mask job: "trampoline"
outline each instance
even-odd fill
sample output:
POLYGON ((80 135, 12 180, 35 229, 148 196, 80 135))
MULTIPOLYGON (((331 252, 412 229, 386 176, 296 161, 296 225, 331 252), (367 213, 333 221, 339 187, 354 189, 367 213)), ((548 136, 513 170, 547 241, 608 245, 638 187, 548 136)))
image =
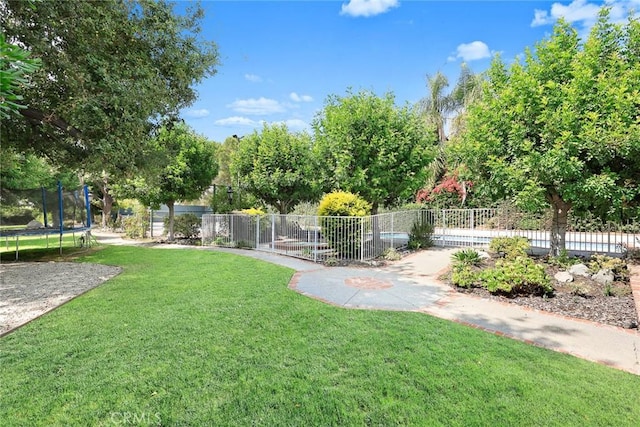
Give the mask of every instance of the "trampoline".
POLYGON ((15 245, 15 260, 19 259, 20 241, 21 237, 45 236, 48 248, 50 236, 57 237, 60 253, 62 255, 63 239, 64 234, 73 234, 74 246, 89 246, 91 242, 90 230, 91 226, 90 197, 87 185, 76 189, 66 190, 59 181, 56 189, 43 188, 28 190, 17 190, 1 189, 0 198, 0 238, 5 240, 4 244, 8 251, 11 240, 15 245))

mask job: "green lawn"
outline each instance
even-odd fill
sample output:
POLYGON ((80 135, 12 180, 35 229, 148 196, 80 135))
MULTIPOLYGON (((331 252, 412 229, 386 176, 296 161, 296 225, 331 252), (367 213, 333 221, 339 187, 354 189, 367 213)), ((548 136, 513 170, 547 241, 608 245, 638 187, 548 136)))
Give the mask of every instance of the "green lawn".
MULTIPOLYGON (((24 235, 18 236, 18 259, 22 261, 39 260, 46 256, 49 259, 54 259, 60 255, 60 234, 52 233, 47 236, 43 235, 24 235)), ((15 261, 16 251, 16 235, 9 237, 2 237, 0 240, 0 259, 3 261, 15 261)), ((79 238, 84 233, 79 232, 75 233, 63 233, 62 248, 63 256, 77 251, 79 244, 79 238)))
POLYGON ((640 419, 640 377, 417 313, 348 310, 330 306, 297 294, 286 287, 293 271, 252 259, 211 251, 112 246, 85 256, 82 261, 121 265, 123 273, 105 284, 0 340, 0 425, 181 425, 185 426, 224 425, 309 426, 324 425, 492 425, 535 426, 636 425, 640 419))

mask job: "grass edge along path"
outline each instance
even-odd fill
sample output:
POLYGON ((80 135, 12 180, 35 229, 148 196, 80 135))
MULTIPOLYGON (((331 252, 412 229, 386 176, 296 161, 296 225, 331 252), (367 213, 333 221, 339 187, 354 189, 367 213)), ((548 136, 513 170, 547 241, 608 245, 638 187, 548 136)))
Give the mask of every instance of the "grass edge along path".
POLYGON ((352 310, 326 305, 287 289, 293 270, 223 252, 112 246, 83 257, 82 261, 123 266, 123 274, 0 340, 0 425, 326 425, 635 425, 640 418, 640 377, 603 366, 418 313, 352 310))

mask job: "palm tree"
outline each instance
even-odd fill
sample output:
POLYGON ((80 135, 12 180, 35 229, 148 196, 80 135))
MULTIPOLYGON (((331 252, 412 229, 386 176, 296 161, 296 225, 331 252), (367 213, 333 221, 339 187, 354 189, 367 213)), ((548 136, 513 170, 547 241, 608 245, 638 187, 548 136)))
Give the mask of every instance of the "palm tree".
POLYGON ((463 63, 458 81, 450 96, 452 97, 455 110, 455 115, 452 121, 452 134, 461 133, 464 129, 465 117, 465 113, 469 105, 478 99, 481 93, 482 76, 473 73, 465 63, 463 63))
POLYGON ((448 139, 445 132, 447 121, 453 115, 453 127, 459 130, 463 124, 464 109, 478 97, 481 79, 471 71, 464 62, 461 67, 460 76, 453 90, 448 94, 444 92, 449 85, 447 77, 439 71, 433 76, 427 75, 427 96, 420 101, 419 106, 428 124, 434 127, 438 137, 438 153, 429 167, 430 171, 425 187, 432 190, 446 173, 448 168, 445 149, 448 139))
POLYGON ((430 125, 435 129, 438 139, 438 153, 432 162, 429 166, 430 172, 425 187, 431 190, 444 175, 446 171, 445 153, 444 148, 446 141, 445 127, 448 114, 454 109, 452 98, 444 92, 449 85, 447 77, 439 71, 435 75, 431 76, 427 75, 426 80, 428 89, 427 96, 420 101, 419 107, 427 122, 430 125))
POLYGON ((452 111, 453 107, 452 103, 453 99, 449 95, 444 93, 445 89, 449 86, 448 78, 439 71, 433 76, 427 75, 426 79, 427 83, 428 94, 420 102, 420 108, 428 124, 434 126, 437 133, 440 146, 446 142, 445 127, 447 117, 446 115, 452 111))

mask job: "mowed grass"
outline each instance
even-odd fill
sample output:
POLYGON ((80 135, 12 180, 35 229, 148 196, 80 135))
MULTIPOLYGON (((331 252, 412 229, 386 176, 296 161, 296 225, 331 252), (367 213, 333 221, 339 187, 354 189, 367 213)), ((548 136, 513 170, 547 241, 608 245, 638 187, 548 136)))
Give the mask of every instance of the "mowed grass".
POLYGON ((61 259, 60 246, 62 246, 62 257, 68 256, 79 253, 86 252, 88 248, 79 248, 79 239, 82 233, 77 233, 65 233, 62 237, 62 245, 60 245, 60 235, 54 233, 47 235, 27 235, 6 237, 2 237, 0 241, 0 260, 7 262, 15 261, 16 257, 16 239, 18 246, 18 261, 25 261, 54 260, 61 259))
POLYGON ((81 260, 123 266, 123 274, 0 340, 0 425, 181 425, 185 426, 226 425, 302 426, 335 425, 511 425, 524 426, 577 425, 636 425, 640 419, 640 377, 568 356, 528 345, 418 313, 351 310, 330 306, 295 293, 286 287, 294 271, 248 258, 212 251, 112 246, 89 255, 81 260))

